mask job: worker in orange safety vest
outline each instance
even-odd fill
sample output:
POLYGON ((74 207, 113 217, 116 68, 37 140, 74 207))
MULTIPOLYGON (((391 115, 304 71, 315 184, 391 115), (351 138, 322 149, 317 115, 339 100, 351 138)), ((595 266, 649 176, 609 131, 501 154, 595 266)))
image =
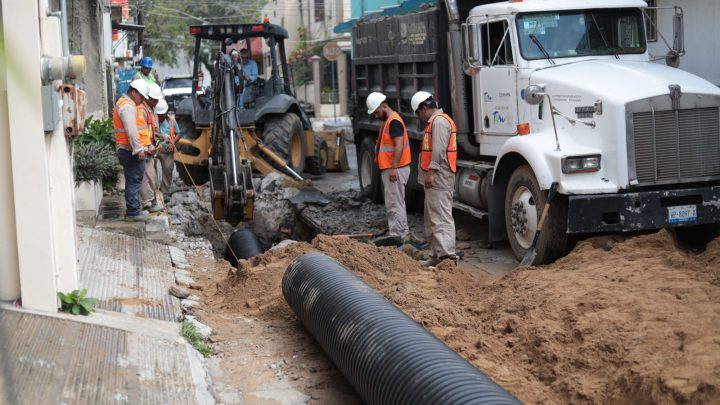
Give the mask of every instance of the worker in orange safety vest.
POLYGON ((147 122, 142 115, 138 113, 138 106, 142 105, 148 96, 148 84, 142 80, 136 80, 131 83, 127 92, 117 100, 113 113, 113 122, 116 141, 116 150, 119 161, 123 168, 125 183, 126 221, 145 221, 148 217, 148 212, 142 211, 139 196, 140 189, 146 165, 146 155, 151 147, 150 130, 147 122))
POLYGON ((408 226, 405 197, 405 190, 410 174, 411 154, 407 129, 400 115, 389 106, 386 96, 379 92, 370 93, 366 100, 368 112, 383 123, 378 134, 375 146, 375 162, 379 166, 384 192, 384 197, 389 235, 401 238, 399 243, 411 242, 413 238, 408 226))
POLYGON ((161 190, 166 202, 168 198, 173 175, 175 168, 174 153, 176 148, 175 146, 180 138, 180 131, 174 114, 168 114, 169 107, 167 102, 162 98, 155 107, 155 111, 158 117, 158 132, 159 143, 157 156, 161 163, 162 175, 161 190))
POLYGON ((437 103, 429 92, 419 91, 411 98, 411 107, 422 123, 426 124, 425 132, 422 140, 418 176, 418 182, 424 186, 425 190, 424 213, 424 221, 426 238, 431 245, 431 258, 423 264, 433 266, 444 260, 449 259, 457 262, 458 258, 455 249, 455 227, 452 211, 453 196, 457 166, 457 150, 456 127, 454 121, 438 107, 437 103))

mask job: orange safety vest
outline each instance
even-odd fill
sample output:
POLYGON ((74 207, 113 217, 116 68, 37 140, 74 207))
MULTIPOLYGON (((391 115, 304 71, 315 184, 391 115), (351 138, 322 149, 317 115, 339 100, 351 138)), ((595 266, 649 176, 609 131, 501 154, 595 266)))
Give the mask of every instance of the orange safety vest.
POLYGON ((397 112, 393 112, 385 122, 379 133, 375 146, 376 154, 375 161, 381 170, 392 168, 395 156, 395 145, 390 133, 390 125, 393 120, 399 121, 403 128, 403 148, 401 157, 397 167, 404 167, 411 164, 411 154, 408 135, 406 126, 397 112))
POLYGON ((175 129, 175 125, 176 121, 175 119, 175 115, 168 115, 168 119, 170 119, 170 138, 173 142, 174 141, 176 136, 175 129))
POLYGON ((121 119, 119 113, 120 109, 127 105, 133 108, 136 108, 135 102, 127 96, 121 96, 117 101, 115 107, 113 111, 113 117, 114 131, 116 140, 116 144, 121 145, 130 145, 127 134, 127 132, 121 119))
POLYGON ((152 114, 144 103, 137 106, 137 117, 136 121, 141 145, 143 146, 147 146, 151 145, 152 140, 153 136, 153 131, 154 123, 152 114))
POLYGON ((420 166, 423 171, 428 171, 432 158, 432 129, 434 120, 438 117, 442 117, 448 120, 451 125, 451 134, 447 149, 447 156, 451 171, 455 174, 457 165, 457 140, 456 133, 457 129, 455 123, 448 115, 443 113, 437 115, 427 124, 421 147, 420 160, 420 166))

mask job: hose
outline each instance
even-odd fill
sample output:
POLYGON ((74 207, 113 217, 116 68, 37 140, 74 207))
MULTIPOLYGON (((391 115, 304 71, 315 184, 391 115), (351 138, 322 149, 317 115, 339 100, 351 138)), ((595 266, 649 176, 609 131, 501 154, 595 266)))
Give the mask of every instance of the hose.
POLYGON ((312 335, 365 402, 369 404, 520 404, 518 400, 465 360, 337 262, 321 253, 310 253, 299 257, 290 264, 283 278, 282 288, 285 299, 312 335))

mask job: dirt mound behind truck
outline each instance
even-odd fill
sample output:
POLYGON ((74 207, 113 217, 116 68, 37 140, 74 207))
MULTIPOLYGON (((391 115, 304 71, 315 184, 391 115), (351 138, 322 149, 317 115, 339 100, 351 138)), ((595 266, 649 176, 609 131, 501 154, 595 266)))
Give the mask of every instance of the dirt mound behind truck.
POLYGON ((260 317, 292 319, 293 315, 282 298, 280 284, 285 268, 293 258, 310 251, 323 251, 351 270, 451 347, 520 399, 528 403, 709 403, 720 399, 720 240, 713 241, 702 254, 692 254, 676 248, 670 233, 661 232, 620 242, 607 238, 596 238, 580 243, 572 253, 551 266, 518 270, 501 279, 478 276, 462 267, 441 266, 433 270, 424 269, 397 249, 376 247, 351 240, 319 236, 310 244, 300 243, 256 257, 217 283, 215 295, 207 299, 210 306, 225 311, 260 317))

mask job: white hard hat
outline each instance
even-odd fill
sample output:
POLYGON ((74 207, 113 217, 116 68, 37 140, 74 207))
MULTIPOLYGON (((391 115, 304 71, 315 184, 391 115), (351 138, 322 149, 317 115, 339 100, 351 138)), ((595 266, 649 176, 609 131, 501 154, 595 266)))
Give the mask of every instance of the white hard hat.
POLYGON ((150 83, 148 86, 148 93, 149 97, 154 99, 159 100, 164 98, 163 95, 162 91, 159 85, 155 83, 150 83))
POLYGON ((388 98, 385 95, 379 92, 373 92, 368 95, 366 100, 366 104, 368 109, 368 114, 373 114, 381 104, 383 102, 388 98))
POLYGON ((160 99, 154 108, 156 114, 163 114, 167 113, 169 107, 165 99, 160 99))
POLYGON ((422 103, 426 101, 433 96, 429 93, 425 91, 419 91, 415 93, 411 99, 411 107, 413 111, 413 112, 417 112, 418 109, 422 103))
POLYGON ((130 83, 130 87, 133 88, 139 92, 144 98, 148 98, 149 91, 147 82, 146 81, 141 79, 136 79, 138 80, 134 80, 130 83))

